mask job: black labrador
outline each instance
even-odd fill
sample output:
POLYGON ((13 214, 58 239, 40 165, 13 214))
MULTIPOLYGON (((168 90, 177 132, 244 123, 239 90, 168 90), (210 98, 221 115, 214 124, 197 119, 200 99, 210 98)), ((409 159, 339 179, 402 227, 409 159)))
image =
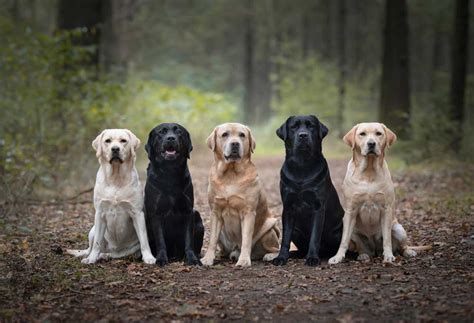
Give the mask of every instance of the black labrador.
POLYGON ((328 128, 312 115, 307 116, 292 116, 275 132, 285 142, 286 154, 285 161, 281 170, 280 191, 283 204, 283 212, 282 217, 283 231, 282 242, 279 255, 271 262, 275 265, 282 265, 286 264, 290 255, 290 242, 294 243, 299 250, 291 253, 291 257, 300 258, 306 257, 305 265, 312 266, 320 265, 320 257, 326 258, 332 256, 337 252, 342 235, 342 220, 344 212, 335 189, 332 183, 328 166, 322 152, 322 140, 328 133, 328 128))
POLYGON ((187 130, 179 124, 173 123, 163 123, 154 128, 149 135, 148 141, 145 147, 150 162, 147 169, 147 179, 145 189, 145 217, 148 237, 152 253, 156 258, 156 262, 160 267, 168 263, 168 259, 185 259, 186 265, 201 265, 199 258, 203 242, 204 228, 200 214, 193 207, 194 203, 193 186, 187 163, 192 147, 190 136, 187 130))

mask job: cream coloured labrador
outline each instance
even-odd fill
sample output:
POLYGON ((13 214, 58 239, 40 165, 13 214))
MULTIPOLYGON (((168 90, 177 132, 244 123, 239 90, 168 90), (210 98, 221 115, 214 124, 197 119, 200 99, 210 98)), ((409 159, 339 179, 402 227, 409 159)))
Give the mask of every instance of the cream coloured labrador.
POLYGON ((94 149, 100 165, 97 175, 94 190, 94 201, 95 213, 94 224, 89 233, 89 248, 84 250, 67 250, 68 253, 78 257, 85 257, 81 263, 92 264, 102 258, 118 258, 135 254, 140 251, 144 262, 148 264, 155 264, 155 259, 150 250, 146 229, 143 208, 143 192, 135 165, 136 151, 140 144, 140 140, 128 129, 106 129, 91 143, 94 149))
POLYGON ((392 263, 395 259, 393 252, 399 252, 406 257, 414 257, 417 253, 407 246, 407 233, 395 217, 394 212, 395 195, 393 182, 385 159, 385 149, 392 145, 396 140, 396 135, 382 123, 360 123, 353 127, 343 138, 344 142, 352 148, 353 156, 349 162, 346 175, 343 184, 343 192, 346 204, 343 222, 343 235, 337 254, 329 260, 329 264, 337 264, 343 260, 350 244, 354 246, 359 255, 357 260, 366 261, 379 252, 383 252, 384 262, 392 263))
POLYGON ((208 147, 214 152, 214 162, 211 168, 209 178, 208 197, 211 210, 211 221, 210 242, 205 255, 201 260, 202 264, 208 266, 213 265, 217 246, 219 244, 221 256, 228 256, 232 259, 238 259, 236 266, 251 266, 251 259, 263 259, 269 261, 276 257, 279 249, 279 241, 280 231, 277 225, 277 219, 271 216, 267 204, 266 197, 259 179, 255 165, 251 162, 251 155, 255 148, 255 141, 249 128, 241 124, 235 123, 225 123, 215 128, 207 140, 208 147))

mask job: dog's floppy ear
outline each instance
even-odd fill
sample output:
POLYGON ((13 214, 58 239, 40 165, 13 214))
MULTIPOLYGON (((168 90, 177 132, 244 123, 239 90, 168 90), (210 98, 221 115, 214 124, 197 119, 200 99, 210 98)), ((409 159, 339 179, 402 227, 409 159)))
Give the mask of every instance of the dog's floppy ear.
POLYGON ((93 148, 96 152, 96 157, 99 158, 102 154, 102 139, 104 134, 106 130, 103 130, 92 142, 92 146, 93 148))
POLYGON ((136 157, 136 152, 139 147, 141 143, 140 139, 131 131, 129 129, 125 129, 125 130, 129 136, 129 139, 131 150, 132 159, 136 157))
POLYGON ((288 125, 289 121, 295 116, 290 116, 276 131, 277 136, 284 141, 286 141, 288 134, 288 125))
POLYGON ((390 147, 397 139, 397 138, 396 134, 392 131, 386 126, 383 123, 382 125, 383 127, 385 132, 386 138, 387 147, 390 147))
POLYGON ((182 130, 185 135, 185 137, 187 153, 186 157, 189 159, 190 159, 190 154, 193 149, 192 143, 191 139, 190 134, 185 127, 181 127, 182 130))
POLYGON ((219 127, 220 126, 216 126, 209 136, 206 141, 208 147, 213 151, 215 151, 216 145, 217 135, 217 131, 219 127))
POLYGON ((145 151, 146 151, 148 156, 151 157, 152 153, 152 144, 154 129, 152 129, 149 134, 147 142, 145 145, 145 151))
POLYGON ((343 138, 343 141, 353 149, 355 148, 355 137, 357 129, 359 125, 360 124, 356 124, 343 138))
POLYGON ((320 138, 322 139, 327 135, 329 131, 327 127, 321 122, 319 120, 319 130, 320 138))
POLYGON ((256 147, 256 143, 254 139, 250 128, 246 126, 248 132, 249 146, 249 150, 250 154, 253 153, 256 147))

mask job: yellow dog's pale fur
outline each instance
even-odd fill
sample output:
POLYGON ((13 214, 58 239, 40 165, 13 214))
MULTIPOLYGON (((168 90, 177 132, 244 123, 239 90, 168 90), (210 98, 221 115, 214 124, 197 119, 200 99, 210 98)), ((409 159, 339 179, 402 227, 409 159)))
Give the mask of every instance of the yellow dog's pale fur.
POLYGON ((349 163, 343 185, 343 192, 345 199, 345 213, 343 221, 343 234, 340 246, 336 255, 329 260, 329 264, 337 264, 343 260, 350 244, 355 244, 355 251, 359 252, 358 260, 367 261, 378 251, 383 251, 384 262, 392 263, 395 259, 393 252, 398 251, 406 257, 416 256, 416 252, 407 246, 407 235, 404 229, 395 217, 394 212, 395 195, 393 182, 386 162, 384 158, 385 150, 396 141, 396 135, 382 123, 360 123, 353 127, 343 138, 344 142, 352 148, 353 156, 349 163), (372 151, 369 147, 370 142, 373 147, 372 151))
POLYGON ((211 219, 210 242, 205 255, 201 260, 203 265, 212 266, 214 261, 218 243, 222 256, 230 256, 232 260, 238 258, 237 266, 251 266, 251 259, 261 259, 270 260, 274 258, 279 249, 279 239, 280 231, 276 225, 277 219, 271 216, 267 205, 267 201, 254 165, 251 160, 251 155, 255 148, 255 141, 249 128, 237 123, 225 123, 215 128, 207 140, 208 147, 214 152, 214 162, 211 168, 209 178, 208 198, 212 213, 211 219), (239 143, 239 159, 230 161, 226 158, 230 153, 232 143, 239 143))
POLYGON ((126 129, 106 129, 92 143, 100 164, 94 189, 94 203, 95 211, 94 224, 89 233, 89 248, 84 250, 67 250, 68 253, 78 257, 85 257, 81 263, 92 264, 102 258, 118 258, 134 254, 140 251, 144 262, 148 264, 155 264, 155 259, 151 253, 147 236, 143 211, 143 192, 135 165, 136 151, 140 144, 140 140, 130 131, 126 129), (116 150, 120 159, 113 159, 112 147, 116 150))

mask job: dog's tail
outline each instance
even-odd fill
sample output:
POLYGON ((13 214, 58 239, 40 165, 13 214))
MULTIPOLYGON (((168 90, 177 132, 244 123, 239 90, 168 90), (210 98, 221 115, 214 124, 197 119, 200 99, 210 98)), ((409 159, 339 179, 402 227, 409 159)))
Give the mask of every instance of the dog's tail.
POLYGON ((424 245, 422 246, 407 246, 407 248, 412 250, 419 251, 423 251, 430 250, 432 249, 432 245, 424 245))
POLYGON ((67 249, 66 252, 67 253, 72 255, 76 257, 84 257, 88 255, 90 250, 89 249, 79 250, 67 249))

